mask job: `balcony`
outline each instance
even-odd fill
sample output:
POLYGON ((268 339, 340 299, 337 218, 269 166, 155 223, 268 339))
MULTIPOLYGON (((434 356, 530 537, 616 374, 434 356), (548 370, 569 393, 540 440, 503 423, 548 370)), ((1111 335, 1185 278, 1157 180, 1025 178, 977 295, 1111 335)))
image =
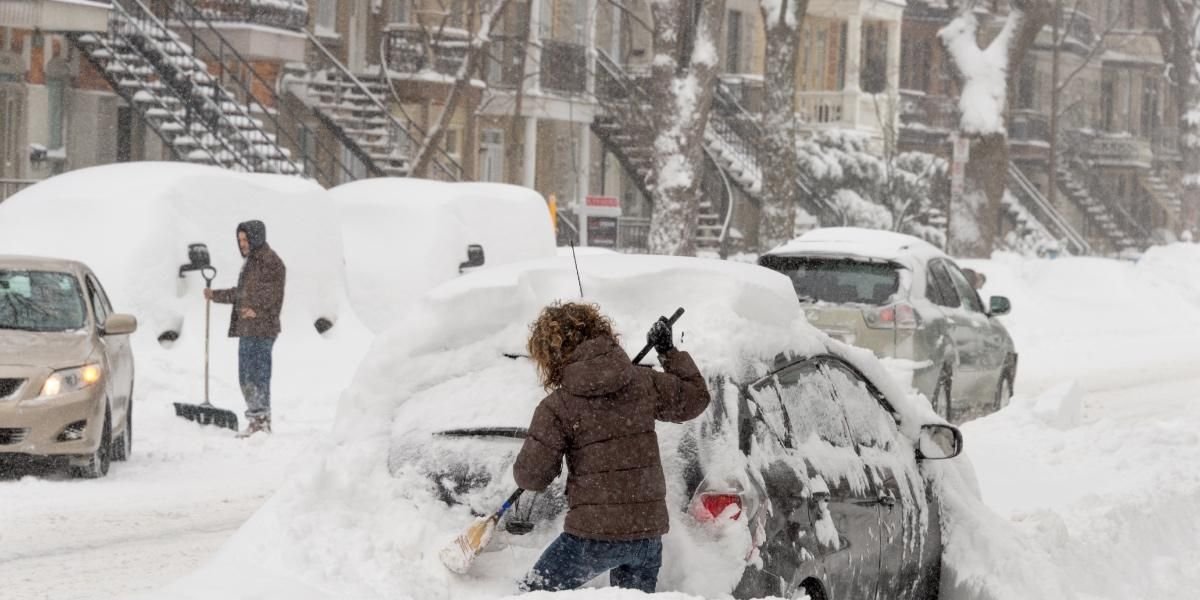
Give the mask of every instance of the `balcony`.
POLYGON ((883 130, 883 120, 893 113, 891 109, 892 97, 886 94, 874 94, 852 91, 814 91, 797 93, 797 111, 801 121, 801 127, 809 129, 840 128, 857 129, 881 137, 883 130))
POLYGON ((0 0, 0 22, 6 27, 12 27, 20 29, 36 29, 48 32, 86 32, 105 31, 108 26, 108 18, 111 2, 106 0, 0 0))
POLYGON ((469 42, 467 32, 460 29, 445 29, 427 43, 426 33, 420 26, 412 24, 391 24, 386 28, 388 69, 394 77, 430 79, 442 82, 452 81, 464 63, 469 42))
POLYGON ((1049 159, 1050 137, 1049 117, 1034 110, 1024 109, 1018 109, 1011 112, 1008 125, 1011 159, 1020 161, 1043 160, 1049 159))
POLYGON ((1154 158, 1150 139, 1134 137, 1126 133, 1111 133, 1088 130, 1079 130, 1068 133, 1068 140, 1073 149, 1086 159, 1098 165, 1105 166, 1144 168, 1151 168, 1154 158))
POLYGON ((186 40, 193 35, 209 47, 221 47, 221 38, 243 58, 253 61, 284 62, 302 62, 305 58, 306 39, 303 30, 308 22, 308 7, 305 0, 168 0, 149 3, 159 17, 167 22, 186 40))

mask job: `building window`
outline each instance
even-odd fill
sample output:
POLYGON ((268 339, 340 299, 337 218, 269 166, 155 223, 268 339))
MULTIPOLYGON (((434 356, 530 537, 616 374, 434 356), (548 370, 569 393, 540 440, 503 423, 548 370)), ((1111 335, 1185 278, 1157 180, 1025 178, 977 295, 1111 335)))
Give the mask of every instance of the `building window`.
POLYGON ((62 148, 64 144, 63 140, 64 120, 66 115, 65 104, 65 96, 66 80, 58 78, 47 79, 46 85, 48 98, 48 135, 47 146, 52 149, 62 148))
POLYGON ((1029 61, 1024 61, 1021 66, 1016 97, 1016 108, 1029 110, 1034 109, 1037 96, 1037 75, 1035 65, 1029 61))
POLYGON ((1137 19, 1136 17, 1138 8, 1137 4, 1137 0, 1128 0, 1125 17, 1125 28, 1132 29, 1136 28, 1137 23, 1137 19))
POLYGON ((1116 74, 1110 71, 1103 73, 1101 87, 1101 113, 1103 130, 1110 132, 1114 130, 1115 123, 1116 81, 1116 74))
POLYGON ((455 128, 448 128, 445 133, 444 138, 444 146, 446 154, 456 158, 460 157, 460 130, 455 128))
POLYGON ((480 150, 481 158, 481 180, 491 182, 504 182, 505 173, 504 138, 504 131, 500 129, 484 129, 481 133, 481 146, 480 150))
POLYGON ((931 50, 933 46, 933 42, 927 38, 914 35, 908 35, 902 38, 903 52, 903 64, 910 65, 920 65, 924 68, 908 68, 902 69, 903 80, 901 85, 905 89, 924 92, 930 92, 929 85, 929 77, 931 62, 931 50))
POLYGON ((1154 135, 1160 126, 1160 97, 1158 80, 1147 77, 1143 81, 1141 112, 1141 133, 1143 137, 1150 137, 1154 135))
POLYGON ((742 38, 742 12, 735 10, 729 10, 726 28, 726 54, 725 69, 727 73, 738 73, 742 72, 741 62, 742 38))
POLYGON ((887 69, 888 31, 885 23, 879 22, 867 22, 862 24, 862 43, 861 54, 863 63, 860 78, 860 87, 864 92, 875 94, 884 92, 888 86, 887 69))
POLYGON ((394 23, 405 23, 409 22, 409 6, 410 0, 391 0, 389 11, 389 22, 394 23))
POLYGON ((326 34, 334 34, 337 29, 337 0, 318 0, 316 27, 326 34))

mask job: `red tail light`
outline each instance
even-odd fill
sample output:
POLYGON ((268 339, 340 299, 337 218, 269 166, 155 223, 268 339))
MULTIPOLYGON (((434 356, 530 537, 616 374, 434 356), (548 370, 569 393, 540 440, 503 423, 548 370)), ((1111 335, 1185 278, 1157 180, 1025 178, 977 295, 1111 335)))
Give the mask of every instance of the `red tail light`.
POLYGON ((864 308, 863 312, 866 325, 871 328, 882 329, 898 329, 913 330, 920 327, 920 318, 913 306, 906 303, 897 303, 897 304, 876 308, 864 308))
POLYGON ((696 517, 701 520, 714 520, 722 516, 730 506, 736 506, 736 511, 731 511, 726 518, 737 520, 742 515, 743 500, 740 494, 732 493, 705 493, 700 496, 699 510, 694 511, 696 517))

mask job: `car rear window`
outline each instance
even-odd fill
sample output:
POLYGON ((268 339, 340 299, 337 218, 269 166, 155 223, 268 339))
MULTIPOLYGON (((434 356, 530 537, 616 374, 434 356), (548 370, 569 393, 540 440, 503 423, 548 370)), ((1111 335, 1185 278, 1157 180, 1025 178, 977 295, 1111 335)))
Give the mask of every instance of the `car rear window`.
POLYGON ((765 256, 760 261, 761 265, 784 274, 791 279, 797 295, 802 302, 826 302, 842 304, 849 303, 875 305, 885 304, 898 290, 900 284, 899 265, 883 262, 869 262, 846 258, 765 256))
POLYGON ((12 329, 32 331, 69 331, 83 328, 86 321, 86 310, 77 279, 69 273, 46 271, 28 271, 0 269, 0 329, 12 329))

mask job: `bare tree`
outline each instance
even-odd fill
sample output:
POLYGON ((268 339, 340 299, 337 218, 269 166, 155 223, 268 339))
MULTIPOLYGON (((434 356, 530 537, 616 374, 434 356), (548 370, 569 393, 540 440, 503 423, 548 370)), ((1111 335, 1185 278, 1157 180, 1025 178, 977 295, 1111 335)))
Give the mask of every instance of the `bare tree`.
POLYGON ((975 2, 965 3, 958 17, 941 30, 939 34, 961 76, 963 83, 960 99, 961 118, 960 131, 971 139, 970 155, 965 170, 965 200, 979 207, 974 216, 980 224, 979 240, 975 247, 964 249, 969 253, 987 256, 991 254, 999 230, 998 223, 1002 200, 1006 189, 1009 158, 1005 118, 1021 63, 1038 35, 1051 16, 1050 0, 1010 0, 1009 10, 1002 29, 986 47, 980 49, 978 39, 978 22, 975 12, 975 2))
POLYGON ((1166 68, 1166 78, 1172 88, 1178 120, 1179 151, 1182 158, 1182 180, 1185 192, 1182 196, 1189 199, 1185 207, 1184 228, 1191 229, 1196 226, 1197 214, 1196 197, 1200 190, 1200 12, 1194 0, 1155 0, 1150 14, 1156 29, 1166 68))
MULTIPOLYGON (((413 174, 418 177, 427 177, 435 157, 443 142, 442 138, 468 89, 474 76, 480 73, 488 55, 488 46, 492 32, 510 0, 476 0, 469 3, 468 22, 472 22, 478 17, 479 23, 465 50, 465 54, 446 99, 432 128, 428 131, 414 160, 413 174)), ((432 34, 422 25, 426 39, 426 47, 431 60, 428 64, 436 65, 435 47, 444 39, 444 20, 438 34, 432 34)))
POLYGON ((807 10, 808 0, 760 0, 760 7, 765 28, 765 74, 764 83, 765 99, 762 111, 762 119, 765 133, 761 155, 763 178, 763 191, 759 224, 759 248, 765 251, 790 239, 794 235, 799 169, 797 163, 795 101, 797 59, 803 22, 807 10))
POLYGON ((718 66, 716 40, 723 23, 725 0, 652 0, 654 56, 652 66, 653 80, 649 91, 653 106, 649 107, 654 136, 653 168, 656 178, 652 193, 652 209, 648 248, 655 254, 691 255, 695 252, 694 235, 697 226, 704 154, 704 133, 711 106, 718 66))

